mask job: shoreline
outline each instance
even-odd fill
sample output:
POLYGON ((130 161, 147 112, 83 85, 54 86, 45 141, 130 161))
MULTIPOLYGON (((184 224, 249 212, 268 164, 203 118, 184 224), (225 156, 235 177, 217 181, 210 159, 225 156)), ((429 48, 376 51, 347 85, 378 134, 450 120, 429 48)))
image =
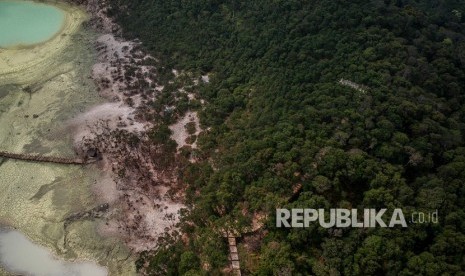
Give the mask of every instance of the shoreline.
POLYGON ((34 1, 33 2, 52 5, 62 10, 65 15, 62 28, 51 38, 44 42, 23 47, 17 48, 0 48, 0 61, 5 61, 0 63, 0 81, 3 83, 7 82, 21 84, 33 82, 34 78, 40 79, 43 78, 43 72, 47 72, 48 68, 53 68, 53 58, 69 46, 71 40, 70 36, 74 34, 81 28, 81 24, 87 20, 88 18, 84 10, 77 6, 73 6, 65 2, 58 2, 46 0, 42 2, 34 1))
MULTIPOLYGON (((87 27, 96 33, 96 40, 91 41, 92 51, 98 51, 92 67, 91 75, 86 77, 97 87, 96 96, 105 99, 87 107, 79 112, 72 118, 64 121, 65 128, 70 131, 74 152, 86 155, 89 149, 97 149, 104 159, 91 167, 101 174, 90 187, 95 202, 110 203, 108 215, 98 219, 95 230, 105 238, 115 238, 121 241, 130 251, 131 260, 140 252, 153 250, 157 247, 158 239, 178 229, 176 225, 179 221, 179 211, 185 207, 182 202, 183 195, 177 180, 175 167, 166 167, 163 163, 165 157, 149 139, 148 132, 156 123, 145 118, 140 112, 156 99, 156 95, 164 88, 158 84, 156 64, 156 59, 145 53, 139 48, 140 43, 118 38, 119 27, 105 15, 105 3, 94 1, 82 4, 77 1, 57 2, 46 0, 47 4, 64 6, 67 16, 63 30, 52 39, 40 45, 26 49, 0 49, 0 60, 5 60, 7 65, 0 65, 0 83, 7 84, 14 83, 23 88, 31 85, 46 86, 56 77, 60 78, 68 71, 63 71, 67 65, 72 72, 72 64, 61 65, 60 59, 72 45, 72 37, 76 35, 84 22, 88 22, 87 27), (139 142, 136 148, 132 146, 128 137, 136 137, 139 142), (137 85, 148 85, 148 91, 140 91, 137 85), (126 171, 123 178, 119 174, 122 170, 126 171)), ((65 239, 51 250, 70 258, 66 252, 68 237, 66 233, 65 239)), ((32 240, 37 241, 36 234, 21 231, 32 240)), ((85 245, 74 244, 71 248, 85 248, 85 245)), ((98 260, 98 263, 107 266, 112 264, 98 260)), ((92 259, 86 258, 79 254, 81 260, 92 259)), ((37 244, 45 245, 43 240, 37 244)), ((121 268, 126 272, 129 268, 121 268)))
MULTIPOLYGON (((101 274, 108 275, 108 267, 102 266, 95 260, 84 258, 75 259, 69 260, 60 256, 53 251, 53 249, 39 243, 34 242, 30 237, 14 227, 8 226, 0 226, 0 235, 14 233, 24 238, 31 247, 29 249, 34 249, 41 252, 44 252, 44 255, 40 255, 43 259, 52 262, 56 265, 61 265, 62 269, 68 266, 75 265, 77 269, 82 270, 86 269, 84 266, 87 266, 87 270, 88 269, 92 269, 94 274, 97 271, 102 272, 101 274)), ((0 260, 0 272, 4 271, 7 273, 11 273, 15 275, 19 270, 18 263, 14 263, 17 262, 21 262, 21 260, 17 260, 11 264, 3 260, 0 260), (17 272, 10 272, 15 271, 17 272)), ((5 259, 5 256, 0 256, 3 259, 5 259)))
POLYGON ((64 16, 63 22, 57 32, 56 32, 49 38, 43 41, 42 41, 35 43, 25 45, 21 44, 17 44, 6 47, 1 47, 0 45, 0 53, 3 49, 4 51, 11 50, 17 50, 32 49, 38 47, 51 41, 64 32, 66 26, 67 21, 70 20, 69 15, 64 7, 64 5, 59 5, 64 3, 60 2, 54 2, 50 0, 45 0, 41 1, 35 0, 25 0, 27 1, 21 0, 10 0, 8 1, 17 2, 32 2, 38 5, 45 5, 52 6, 62 12, 64 16))
MULTIPOLYGON (((45 153, 56 155, 74 155, 72 137, 67 126, 70 118, 78 116, 89 108, 102 102, 102 98, 96 93, 94 82, 88 76, 96 59, 95 41, 96 37, 95 30, 83 25, 90 17, 83 8, 72 3, 47 1, 49 4, 67 7, 68 19, 62 32, 57 34, 55 38, 35 47, 28 49, 0 50, 0 86, 5 87, 10 85, 14 88, 3 97, 2 107, 4 112, 0 118, 0 124, 4 131, 0 132, 0 140, 5 150, 45 153), (10 59, 2 64, 2 59, 10 59)), ((9 227, 17 230, 37 245, 48 248, 53 254, 67 261, 91 261, 107 268, 111 275, 133 275, 134 268, 133 255, 124 244, 122 240, 98 236, 97 225, 101 222, 101 218, 79 220, 67 228, 63 226, 63 219, 76 212, 83 212, 101 200, 93 191, 93 182, 100 179, 102 171, 92 165, 84 169, 73 167, 6 161, 0 166, 1 185, 5 192, 0 196, 3 206, 2 219, 9 227)))

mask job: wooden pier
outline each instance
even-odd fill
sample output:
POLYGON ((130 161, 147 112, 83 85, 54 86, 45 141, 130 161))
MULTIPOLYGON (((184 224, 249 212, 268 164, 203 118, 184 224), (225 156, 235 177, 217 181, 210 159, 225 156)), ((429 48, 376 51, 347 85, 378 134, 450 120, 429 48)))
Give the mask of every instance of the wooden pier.
POLYGON ((0 151, 0 157, 19 160, 35 162, 40 162, 60 164, 82 165, 94 162, 96 161, 95 159, 91 159, 85 160, 78 158, 66 158, 50 156, 35 155, 33 154, 13 153, 4 151, 0 151))

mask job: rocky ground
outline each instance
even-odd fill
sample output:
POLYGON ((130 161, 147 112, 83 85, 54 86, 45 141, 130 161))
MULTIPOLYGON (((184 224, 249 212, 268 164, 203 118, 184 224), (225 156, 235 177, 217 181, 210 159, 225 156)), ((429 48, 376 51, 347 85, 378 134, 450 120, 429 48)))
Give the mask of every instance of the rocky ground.
MULTIPOLYGON (((157 83, 156 60, 142 51, 137 41, 127 41, 119 37, 120 29, 106 14, 106 1, 84 1, 73 1, 85 7, 92 16, 90 24, 101 34, 95 43, 98 59, 92 70, 92 76, 99 90, 100 95, 106 99, 107 103, 96 106, 69 123, 73 130, 76 151, 80 154, 98 155, 102 160, 98 163, 107 176, 96 184, 95 191, 109 205, 105 220, 99 230, 102 235, 120 236, 133 251, 139 252, 156 248, 158 238, 176 229, 176 225, 179 220, 179 211, 184 207, 182 203, 182 193, 177 180, 175 159, 166 157, 163 145, 157 145, 151 142, 147 134, 154 123, 146 119, 150 110, 146 108, 163 88, 157 83)), ((199 120, 193 118, 197 125, 199 120)))

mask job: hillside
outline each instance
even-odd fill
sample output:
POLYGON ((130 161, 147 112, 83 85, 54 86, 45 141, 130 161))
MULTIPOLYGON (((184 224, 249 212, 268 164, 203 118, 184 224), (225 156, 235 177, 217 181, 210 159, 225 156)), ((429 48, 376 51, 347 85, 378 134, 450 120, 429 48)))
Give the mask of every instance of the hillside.
POLYGON ((196 97, 205 101, 204 107, 166 88, 152 108, 158 110, 169 103, 175 106, 175 114, 156 119, 162 130, 188 109, 198 111, 204 132, 198 138, 199 149, 184 154, 195 154, 199 161, 184 167, 179 174, 187 186, 186 195, 191 211, 184 216, 183 238, 167 239, 160 249, 142 256, 140 263, 148 262, 147 273, 155 275, 216 275, 229 265, 227 243, 217 230, 230 225, 238 230, 249 226, 257 214, 268 217, 260 230, 243 235, 239 242, 239 254, 243 273, 249 275, 439 275, 444 273, 457 275, 465 273, 465 148, 464 135, 465 123, 465 3, 461 1, 427 0, 317 1, 278 0, 274 1, 113 0, 111 15, 117 18, 126 37, 140 39, 147 51, 160 60, 159 74, 169 88, 169 81, 174 79, 171 68, 198 76, 208 74, 210 81, 191 89, 196 97), (275 208, 402 208, 408 218, 413 211, 433 212, 438 209, 439 223, 411 224, 406 228, 362 228, 324 229, 315 223, 306 228, 284 229, 275 227, 275 208), (341 78, 364 88, 360 90, 340 82, 341 78), (293 190, 299 183, 302 189, 293 195, 293 190))

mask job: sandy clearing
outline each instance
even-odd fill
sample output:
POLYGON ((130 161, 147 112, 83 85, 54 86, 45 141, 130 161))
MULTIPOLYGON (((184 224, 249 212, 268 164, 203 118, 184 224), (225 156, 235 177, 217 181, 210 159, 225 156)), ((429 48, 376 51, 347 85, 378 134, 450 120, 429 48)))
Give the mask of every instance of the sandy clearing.
MULTIPOLYGON (((197 112, 188 111, 178 122, 177 122, 169 127, 173 133, 172 132, 171 138, 177 142, 178 148, 179 149, 186 145, 188 145, 186 141, 186 140, 189 136, 189 134, 186 128, 186 126, 189 122, 193 122, 195 123, 196 131, 193 135, 197 135, 201 132, 199 120, 197 112)), ((196 148, 196 142, 189 146, 193 147, 191 148, 196 148)))

